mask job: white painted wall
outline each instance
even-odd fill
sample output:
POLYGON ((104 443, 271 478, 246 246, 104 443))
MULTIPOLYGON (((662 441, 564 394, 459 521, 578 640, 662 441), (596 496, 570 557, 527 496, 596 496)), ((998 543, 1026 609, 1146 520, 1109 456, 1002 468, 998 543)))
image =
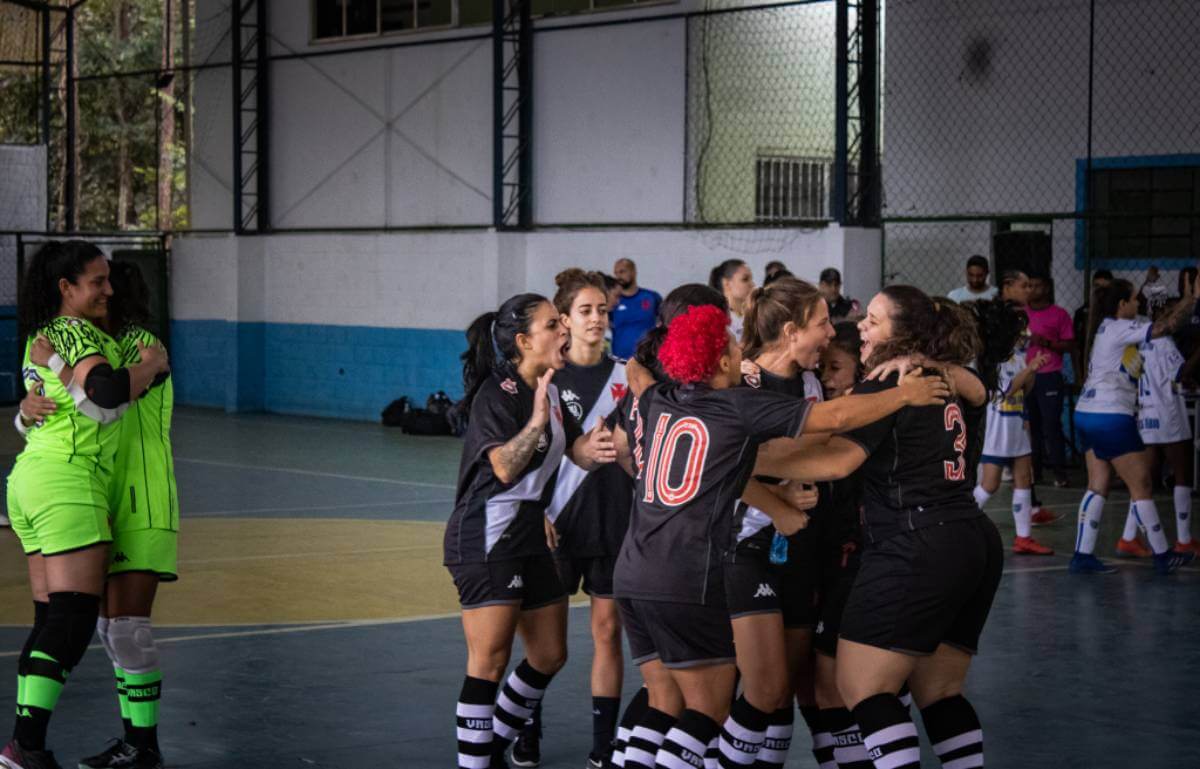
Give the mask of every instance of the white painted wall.
POLYGON ((798 276, 815 282, 820 271, 831 266, 842 270, 849 295, 867 298, 879 286, 878 232, 831 227, 806 231, 754 230, 545 230, 528 233, 460 232, 314 235, 298 234, 252 237, 191 235, 176 238, 172 258, 172 319, 177 320, 222 320, 399 328, 458 329, 512 295, 526 290, 552 295, 556 273, 571 266, 610 271, 616 259, 631 258, 638 264, 640 284, 664 294, 684 282, 706 282, 710 269, 727 258, 744 258, 760 281, 766 262, 781 259, 798 276))
POLYGON ((685 111, 686 93, 686 21, 674 20, 651 23, 547 33, 536 36, 534 88, 534 191, 535 221, 540 223, 679 222, 683 217, 685 111))

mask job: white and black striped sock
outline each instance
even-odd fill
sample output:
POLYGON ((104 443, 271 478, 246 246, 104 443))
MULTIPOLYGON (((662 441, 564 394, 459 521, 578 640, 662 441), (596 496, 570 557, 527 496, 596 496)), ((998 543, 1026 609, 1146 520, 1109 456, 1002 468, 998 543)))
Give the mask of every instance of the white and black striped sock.
POLYGON ((615 767, 625 767, 625 753, 633 728, 642 720, 648 706, 648 689, 643 686, 638 691, 627 706, 618 725, 613 753, 609 762, 615 767))
POLYGON ((853 708, 853 715, 860 728, 867 754, 877 769, 920 769, 920 754, 918 732, 906 709, 895 694, 886 693, 875 695, 861 702, 853 708))
POLYGON ((493 735, 493 714, 498 683, 468 676, 464 680, 456 710, 457 723, 458 769, 488 769, 491 763, 493 735))
POLYGON ((749 703, 743 695, 734 701, 729 714, 720 730, 719 755, 719 766, 723 769, 738 769, 753 765, 762 746, 770 714, 759 710, 749 703))
POLYGON ((794 709, 790 705, 775 711, 769 716, 762 747, 759 752, 755 766, 760 769, 781 769, 786 762, 792 739, 794 724, 794 709))
POLYGON ((829 710, 828 722, 831 730, 834 760, 838 769, 871 769, 872 765, 862 738, 861 730, 848 709, 843 708, 829 710))
POLYGON ((702 713, 692 710, 685 710, 666 736, 656 756, 655 769, 705 769, 705 758, 710 742, 719 735, 721 728, 715 721, 702 713))
POLYGON ((981 725, 974 709, 964 697, 958 695, 935 702, 921 711, 923 721, 934 751, 941 761, 944 769, 971 769, 984 766, 983 738, 981 725))
POLYGON ((532 667, 527 660, 522 660, 506 681, 497 699, 494 721, 494 753, 502 752, 522 731, 542 697, 553 676, 541 673, 532 667))
POLYGON ((648 706, 639 724, 633 727, 624 755, 626 769, 654 769, 656 765, 656 756, 668 732, 675 723, 675 717, 648 706))

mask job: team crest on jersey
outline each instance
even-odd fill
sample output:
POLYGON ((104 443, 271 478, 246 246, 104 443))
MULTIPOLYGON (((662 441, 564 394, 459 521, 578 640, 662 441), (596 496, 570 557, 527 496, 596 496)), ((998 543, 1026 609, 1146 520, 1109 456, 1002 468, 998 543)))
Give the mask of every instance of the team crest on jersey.
POLYGON ((569 389, 564 389, 560 395, 565 404, 567 409, 576 420, 582 421, 583 417, 583 407, 581 402, 579 396, 569 389))
POLYGON ((515 396, 518 392, 518 388, 516 382, 511 378, 507 378, 500 383, 501 389, 510 394, 515 396))
POLYGON ((610 386, 611 395, 614 401, 620 401, 624 396, 627 389, 625 384, 621 383, 615 383, 610 386))
POLYGON ((541 433, 535 450, 539 453, 545 453, 549 446, 549 440, 545 432, 541 433))
POLYGON ((757 389, 761 387, 761 377, 757 374, 749 373, 744 375, 744 381, 749 386, 757 389))

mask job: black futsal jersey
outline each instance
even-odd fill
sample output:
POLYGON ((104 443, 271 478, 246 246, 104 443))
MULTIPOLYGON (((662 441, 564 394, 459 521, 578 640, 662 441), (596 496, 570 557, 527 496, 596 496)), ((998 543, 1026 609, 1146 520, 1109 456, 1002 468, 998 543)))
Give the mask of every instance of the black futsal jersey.
MULTIPOLYGON (((983 452, 985 438, 986 420, 988 402, 986 398, 979 406, 972 406, 964 402, 962 408, 967 427, 968 445, 966 455, 968 471, 968 476, 973 488, 977 483, 977 471, 983 452)), ((982 382, 979 373, 972 368, 963 367, 971 374, 982 382)))
POLYGON ((567 447, 580 435, 579 426, 564 408, 554 383, 547 388, 551 406, 550 418, 529 462, 512 483, 503 483, 496 477, 487 454, 490 449, 508 442, 522 430, 532 416, 535 392, 519 377, 494 373, 481 386, 473 401, 460 466, 455 509, 447 524, 444 540, 444 564, 474 563, 548 554, 543 519, 554 490, 552 480, 567 447))
POLYGON ((632 401, 643 429, 634 462, 640 467, 629 528, 616 563, 615 593, 622 598, 724 606, 724 585, 721 561, 732 530, 734 501, 740 497, 752 471, 760 443, 774 438, 800 435, 811 405, 804 400, 752 388, 713 389, 705 385, 657 384, 632 401))
MULTIPOLYGON (((733 531, 734 540, 731 544, 731 549, 757 552, 766 555, 770 549, 775 530, 769 516, 762 511, 739 500, 735 504, 736 510, 733 531)), ((791 377, 781 377, 764 369, 756 374, 743 374, 742 386, 769 391, 812 402, 818 402, 823 399, 819 381, 812 372, 802 371, 791 377)), ((760 481, 773 484, 780 483, 779 479, 759 477, 760 481)))
MULTIPOLYGON (((590 472, 584 471, 565 456, 561 461, 554 491, 547 512, 559 533, 559 546, 555 556, 562 558, 585 558, 617 555, 628 527, 633 482, 618 463, 605 464, 590 472)), ((607 357, 595 366, 577 366, 569 363, 554 376, 564 407, 585 433, 594 428, 598 421, 608 419, 624 399, 627 389, 624 365, 615 359, 607 357)))
MULTIPOLYGON (((880 541, 903 531, 914 530, 945 521, 974 517, 982 514, 972 495, 971 474, 968 465, 970 453, 968 424, 962 403, 956 400, 941 406, 907 407, 885 418, 842 436, 861 445, 868 455, 860 471, 863 484, 863 536, 869 541, 880 541)), ((855 386, 854 394, 868 394, 896 387, 897 377, 893 376, 884 381, 868 381, 855 386)))

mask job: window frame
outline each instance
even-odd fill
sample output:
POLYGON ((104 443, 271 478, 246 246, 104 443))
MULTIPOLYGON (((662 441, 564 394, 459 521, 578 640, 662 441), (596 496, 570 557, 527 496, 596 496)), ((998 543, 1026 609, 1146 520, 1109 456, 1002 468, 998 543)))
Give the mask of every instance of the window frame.
MULTIPOLYGON (((491 22, 477 22, 464 25, 461 21, 460 0, 451 0, 451 19, 450 24, 421 27, 405 30, 382 30, 381 3, 376 0, 376 32, 320 37, 315 37, 317 4, 323 0, 309 0, 309 10, 308 37, 310 45, 320 46, 348 42, 358 42, 388 37, 437 32, 443 32, 455 29, 467 29, 489 27, 491 22)), ((535 20, 560 21, 578 17, 666 5, 679 4, 683 0, 631 0, 623 4, 597 8, 595 4, 596 0, 589 0, 589 9, 569 13, 531 16, 535 20)), ((342 3, 342 26, 343 34, 346 27, 346 4, 342 3)), ((413 0, 415 13, 417 0, 413 0)))
MULTIPOLYGON (((810 155, 795 155, 774 150, 760 149, 754 155, 754 223, 769 226, 821 221, 833 221, 832 204, 833 158, 810 155), (770 211, 775 196, 767 193, 774 189, 769 178, 764 183, 762 169, 776 163, 797 169, 799 185, 795 197, 796 202, 803 213, 805 200, 818 202, 818 216, 770 214, 763 211, 770 211), (815 166, 821 170, 819 188, 805 196, 805 180, 810 178, 804 169, 815 166)), ((776 195, 790 199, 791 195, 785 196, 781 188, 776 195)), ((785 176, 792 172, 784 172, 785 176)))
MULTIPOLYGON (((1191 169, 1193 174, 1192 187, 1193 201, 1200 193, 1200 154, 1173 154, 1167 155, 1124 156, 1092 158, 1091 173, 1127 170, 1191 169)), ((1076 221, 1075 237, 1076 267, 1081 270, 1086 267, 1088 260, 1088 222, 1084 216, 1089 210, 1092 179, 1088 176, 1089 168, 1087 158, 1076 159, 1076 212, 1081 215, 1076 221)), ((1092 269, 1103 268, 1113 270, 1143 270, 1153 265, 1162 269, 1175 270, 1195 265, 1200 252, 1186 257, 1158 258, 1153 256, 1143 257, 1097 257, 1093 259, 1092 269)), ((1200 239, 1200 210, 1192 215, 1192 243, 1200 239)), ((1144 215, 1149 223, 1156 217, 1152 210, 1144 215)), ((1146 237, 1148 243, 1153 241, 1153 235, 1149 233, 1146 237)))

